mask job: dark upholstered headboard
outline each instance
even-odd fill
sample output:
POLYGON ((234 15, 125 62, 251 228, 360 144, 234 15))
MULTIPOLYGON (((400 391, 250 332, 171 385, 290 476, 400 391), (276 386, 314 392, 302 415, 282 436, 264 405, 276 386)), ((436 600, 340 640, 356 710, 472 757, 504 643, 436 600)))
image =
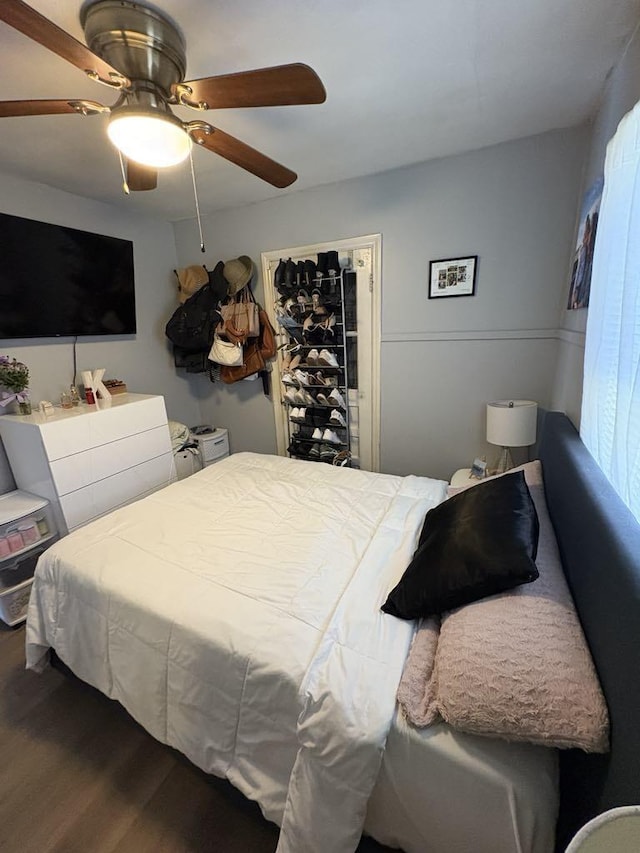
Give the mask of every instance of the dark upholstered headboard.
POLYGON ((548 506, 555 530, 565 571, 608 704, 611 722, 611 753, 606 756, 593 756, 574 750, 561 753, 561 798, 557 848, 562 850, 577 828, 593 816, 612 807, 640 803, 640 526, 615 492, 583 444, 571 422, 562 413, 550 412, 545 416, 539 448, 548 506))

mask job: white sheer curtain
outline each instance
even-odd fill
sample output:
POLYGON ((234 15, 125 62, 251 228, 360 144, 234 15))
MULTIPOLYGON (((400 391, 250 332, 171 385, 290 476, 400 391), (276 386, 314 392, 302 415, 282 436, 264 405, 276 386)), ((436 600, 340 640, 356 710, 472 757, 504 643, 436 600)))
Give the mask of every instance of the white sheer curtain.
POLYGON ((603 471, 640 522, 640 102, 621 122, 607 149, 604 189, 595 244, 589 310, 587 323, 581 427, 581 437, 603 471))

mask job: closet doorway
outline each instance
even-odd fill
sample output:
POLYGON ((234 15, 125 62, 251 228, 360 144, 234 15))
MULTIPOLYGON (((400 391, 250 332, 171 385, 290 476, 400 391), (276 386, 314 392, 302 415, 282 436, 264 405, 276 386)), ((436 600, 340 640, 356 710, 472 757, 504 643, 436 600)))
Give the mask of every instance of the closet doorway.
MULTIPOLYGON (((306 437, 310 425, 299 426, 293 394, 310 394, 315 399, 325 394, 331 400, 328 389, 305 385, 289 386, 281 380, 289 381, 292 372, 288 368, 287 353, 294 340, 291 336, 292 329, 282 325, 284 303, 288 301, 281 289, 276 288, 274 278, 280 261, 290 260, 295 264, 310 260, 316 263, 319 256, 337 252, 340 270, 337 280, 324 278, 321 298, 337 321, 331 342, 325 347, 340 360, 340 369, 321 368, 316 374, 306 362, 315 338, 301 338, 298 330, 293 332, 303 345, 299 352, 302 371, 338 385, 336 389, 344 401, 344 408, 337 406, 347 425, 332 429, 332 421, 326 425, 340 441, 335 449, 348 448, 349 466, 378 472, 380 451, 380 327, 381 235, 369 235, 332 242, 285 248, 261 253, 265 305, 277 334, 278 354, 273 363, 272 383, 278 455, 305 458, 307 452, 332 451, 331 443, 318 443, 306 437)), ((290 299, 297 300, 299 290, 301 311, 297 317, 301 327, 305 316, 312 315, 315 285, 304 278, 296 280, 290 299)), ((316 349, 321 350, 325 339, 320 338, 316 349)), ((329 406, 326 411, 327 418, 334 412, 329 406)))

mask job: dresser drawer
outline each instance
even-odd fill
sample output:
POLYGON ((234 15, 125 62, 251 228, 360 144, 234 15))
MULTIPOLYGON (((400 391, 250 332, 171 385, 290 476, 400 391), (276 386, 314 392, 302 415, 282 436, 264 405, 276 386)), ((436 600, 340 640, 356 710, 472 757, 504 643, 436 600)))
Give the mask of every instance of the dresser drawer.
POLYGON ((69 530, 76 528, 118 507, 126 504, 167 485, 175 480, 175 469, 172 451, 70 493, 60 497, 60 504, 69 530))
POLYGON ((126 405, 116 405, 112 407, 93 411, 79 411, 76 417, 40 424, 39 428, 48 459, 52 461, 76 454, 86 450, 113 442, 134 434, 167 424, 167 419, 163 398, 159 396, 133 401, 126 405))
POLYGON ((170 435, 166 424, 100 446, 53 461, 50 466, 57 493, 62 496, 112 476, 131 467, 167 453, 171 451, 170 435))

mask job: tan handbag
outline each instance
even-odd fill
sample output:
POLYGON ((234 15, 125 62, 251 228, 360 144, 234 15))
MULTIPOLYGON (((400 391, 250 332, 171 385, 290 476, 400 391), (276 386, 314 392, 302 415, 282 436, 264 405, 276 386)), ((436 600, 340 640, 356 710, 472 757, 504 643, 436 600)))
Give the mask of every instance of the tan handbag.
POLYGON ((222 306, 220 310, 223 318, 223 332, 236 340, 244 340, 258 336, 260 332, 259 313, 259 306, 255 301, 250 288, 246 285, 233 299, 222 306))

